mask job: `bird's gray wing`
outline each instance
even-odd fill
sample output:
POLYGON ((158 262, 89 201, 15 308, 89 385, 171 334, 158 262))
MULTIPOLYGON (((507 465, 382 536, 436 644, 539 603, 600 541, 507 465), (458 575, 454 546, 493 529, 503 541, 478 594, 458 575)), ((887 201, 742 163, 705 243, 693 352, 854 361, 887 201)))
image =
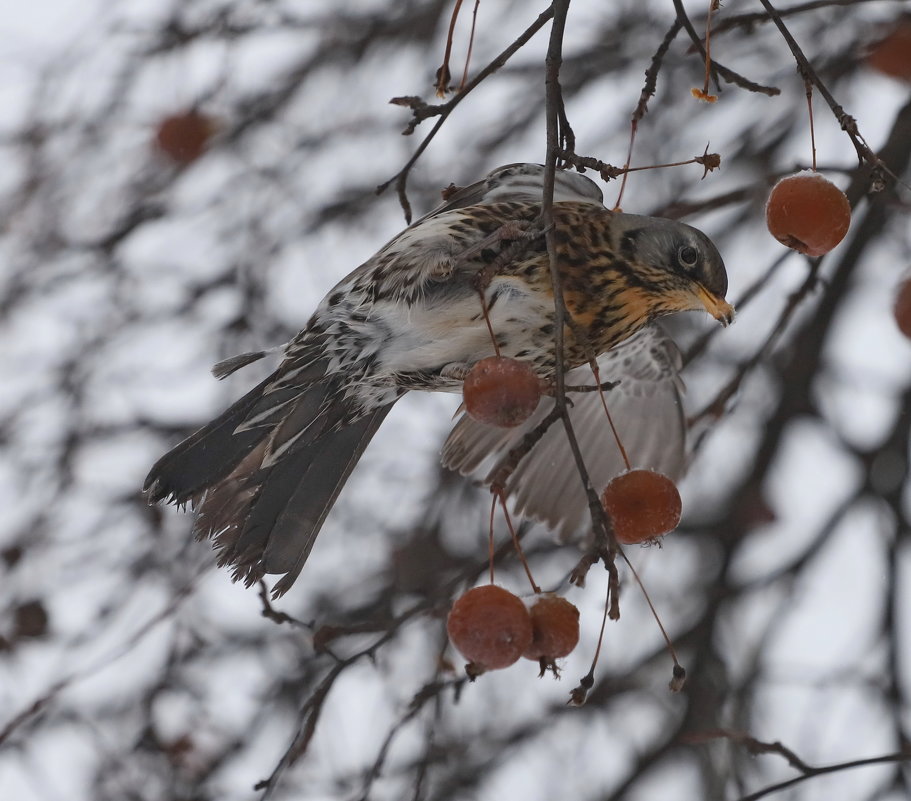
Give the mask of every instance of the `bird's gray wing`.
MULTIPOLYGON (((681 362, 677 347, 660 328, 652 324, 598 358, 602 382, 620 380, 620 385, 606 393, 607 405, 633 467, 651 468, 677 480, 685 467, 685 422, 681 396, 683 388, 679 373, 681 362)), ((571 538, 590 526, 586 497, 561 423, 557 421, 522 460, 506 486, 518 514, 545 522, 563 538, 571 538)), ((532 417, 518 428, 504 429, 478 423, 465 414, 459 419, 442 448, 443 465, 483 483, 512 450, 553 408, 553 399, 545 397, 532 417)), ((607 420, 597 392, 572 393, 571 420, 596 492, 626 468, 607 420)), ((595 385, 595 381, 588 365, 566 373, 567 385, 595 385)))
MULTIPOLYGON (((338 284, 321 303, 321 310, 330 306, 333 298, 370 296, 371 300, 390 298, 409 303, 425 294, 431 284, 436 286, 460 279, 460 271, 453 271, 454 265, 473 261, 473 271, 481 263, 466 257, 475 250, 500 248, 504 241, 496 230, 482 230, 473 209, 506 202, 513 204, 511 217, 502 219, 502 223, 519 222, 530 224, 539 217, 544 183, 544 167, 538 164, 516 163, 495 169, 479 182, 454 191, 443 203, 400 233, 338 284)), ((560 171, 555 174, 554 203, 585 203, 603 208, 602 193, 594 182, 578 172, 560 171)))
MULTIPOLYGON (((471 206, 506 201, 527 201, 538 203, 542 201, 545 169, 543 165, 531 163, 515 163, 496 168, 481 180, 465 187, 454 188, 444 191, 444 202, 413 224, 417 226, 427 219, 442 213, 471 206)), ((557 171, 555 175, 554 202, 582 202, 603 206, 603 195, 598 185, 582 174, 570 171, 557 171)))

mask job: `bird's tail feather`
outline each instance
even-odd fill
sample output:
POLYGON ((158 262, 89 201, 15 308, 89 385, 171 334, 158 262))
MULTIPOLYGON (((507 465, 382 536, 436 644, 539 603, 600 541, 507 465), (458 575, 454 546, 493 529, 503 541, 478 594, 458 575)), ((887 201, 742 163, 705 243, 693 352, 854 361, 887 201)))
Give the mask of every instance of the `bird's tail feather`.
POLYGON ((350 424, 309 437, 302 437, 278 459, 268 464, 268 442, 264 442, 240 462, 229 477, 209 490, 199 507, 196 531, 198 537, 212 537, 221 552, 220 563, 234 565, 234 579, 242 579, 249 585, 266 574, 285 574, 273 589, 276 596, 287 591, 302 569, 324 521, 356 463, 390 409, 390 405, 379 408, 350 424))
POLYGON ((194 503, 205 490, 229 474, 240 460, 250 452, 265 436, 267 432, 253 429, 236 433, 236 429, 245 421, 261 400, 271 377, 261 383, 237 401, 221 415, 180 443, 157 461, 148 474, 143 489, 148 495, 149 503, 155 503, 163 500, 179 504, 194 503))
POLYGON ((219 563, 234 566, 234 578, 251 585, 265 574, 285 573, 274 589, 276 596, 285 593, 300 573, 326 517, 350 473, 392 405, 383 406, 349 423, 350 416, 336 382, 325 378, 295 390, 295 397, 285 397, 285 390, 271 391, 277 382, 275 374, 230 407, 227 411, 166 454, 152 469, 144 487, 153 503, 164 498, 179 503, 190 502, 199 512, 194 530, 198 538, 211 538, 220 552, 219 563), (248 426, 250 419, 269 421, 261 425, 248 426))

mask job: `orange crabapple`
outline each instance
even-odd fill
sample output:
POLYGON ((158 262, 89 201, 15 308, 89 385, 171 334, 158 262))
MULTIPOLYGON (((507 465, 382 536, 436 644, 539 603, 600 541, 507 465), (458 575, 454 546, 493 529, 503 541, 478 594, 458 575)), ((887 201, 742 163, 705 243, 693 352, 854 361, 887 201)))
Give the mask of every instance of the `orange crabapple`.
POLYGON ((447 631, 454 646, 470 662, 468 674, 505 668, 515 663, 531 645, 533 634, 532 622, 528 609, 520 598, 502 587, 490 584, 470 589, 454 602, 447 620, 447 631))
POLYGON ((655 471, 644 469, 633 469, 618 475, 609 482, 602 495, 602 503, 606 512, 611 519, 616 539, 623 544, 637 544, 663 535, 673 530, 679 523, 682 507, 679 492, 671 479, 655 471))
POLYGON ((518 426, 533 414, 541 397, 541 382, 529 364, 512 358, 495 356, 483 359, 475 364, 464 379, 463 394, 466 410, 471 417, 479 422, 506 428, 518 426))
POLYGON ((819 257, 829 252, 841 242, 848 230, 851 218, 851 209, 846 195, 827 179, 815 172, 805 172, 783 178, 773 187, 766 205, 766 220, 769 231, 780 243, 811 257, 819 257))

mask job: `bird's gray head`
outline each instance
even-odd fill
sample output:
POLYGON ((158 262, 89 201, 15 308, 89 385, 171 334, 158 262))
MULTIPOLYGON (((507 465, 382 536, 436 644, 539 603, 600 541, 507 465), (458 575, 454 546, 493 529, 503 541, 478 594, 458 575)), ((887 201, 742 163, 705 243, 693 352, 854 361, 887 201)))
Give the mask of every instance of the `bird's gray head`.
POLYGON ((721 256, 714 244, 704 233, 686 224, 668 219, 617 213, 614 226, 617 251, 627 260, 649 270, 650 281, 667 299, 659 313, 703 308, 724 325, 730 324, 734 315, 734 308, 724 299, 728 286, 727 273, 721 256))

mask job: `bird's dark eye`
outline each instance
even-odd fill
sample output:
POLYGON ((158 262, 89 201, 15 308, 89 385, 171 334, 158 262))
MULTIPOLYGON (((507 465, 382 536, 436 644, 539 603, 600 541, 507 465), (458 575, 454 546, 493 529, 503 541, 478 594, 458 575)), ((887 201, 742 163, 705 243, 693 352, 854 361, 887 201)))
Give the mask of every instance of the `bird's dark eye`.
POLYGON ((687 245, 679 247, 677 254, 678 261, 682 267, 689 269, 697 265, 699 255, 697 249, 692 246, 687 245))

